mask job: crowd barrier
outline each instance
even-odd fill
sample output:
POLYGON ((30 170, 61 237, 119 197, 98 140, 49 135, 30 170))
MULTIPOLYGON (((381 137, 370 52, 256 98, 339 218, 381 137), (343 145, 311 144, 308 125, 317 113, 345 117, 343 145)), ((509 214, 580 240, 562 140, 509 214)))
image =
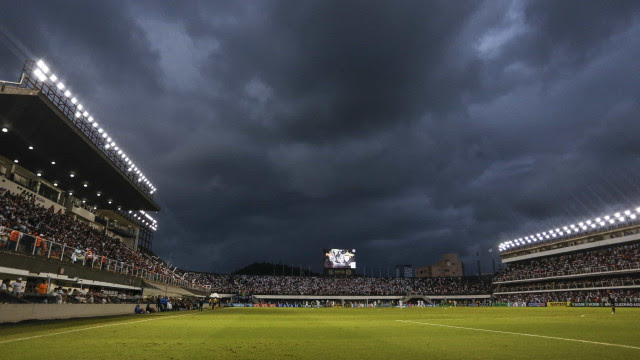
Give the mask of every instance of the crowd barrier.
POLYGON ((30 320, 42 320, 63 319, 87 317, 106 316, 133 314, 136 304, 0 304, 0 323, 15 322, 30 320))
POLYGON ((49 259, 53 259, 63 262, 76 264, 93 269, 103 271, 107 271, 165 284, 172 285, 194 290, 204 291, 206 287, 180 279, 174 273, 166 274, 162 274, 140 268, 134 264, 112 259, 100 254, 90 254, 84 249, 75 248, 49 239, 43 239, 38 245, 36 236, 30 236, 27 238, 23 239, 27 234, 18 231, 20 234, 16 242, 10 240, 10 232, 17 231, 0 226, 0 247, 5 247, 14 252, 45 257, 49 259))
POLYGON ((630 272, 636 270, 640 272, 640 262, 636 262, 632 263, 624 264, 616 266, 612 265, 606 266, 598 266, 569 271, 551 271, 542 273, 522 275, 504 276, 499 280, 494 280, 492 284, 504 284, 512 282, 516 282, 534 280, 538 280, 550 278, 556 278, 591 275, 602 275, 621 272, 630 272))

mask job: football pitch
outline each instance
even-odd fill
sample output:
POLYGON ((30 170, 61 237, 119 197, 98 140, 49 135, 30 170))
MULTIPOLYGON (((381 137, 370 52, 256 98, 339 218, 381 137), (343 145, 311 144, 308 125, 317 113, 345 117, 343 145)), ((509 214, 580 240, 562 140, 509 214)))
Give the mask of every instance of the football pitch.
POLYGON ((618 308, 616 316, 607 308, 463 308, 309 309, 287 308, 230 308, 220 310, 199 312, 195 311, 88 319, 35 322, 0 325, 0 345, 3 359, 314 359, 561 359, 640 359, 640 309, 618 308))

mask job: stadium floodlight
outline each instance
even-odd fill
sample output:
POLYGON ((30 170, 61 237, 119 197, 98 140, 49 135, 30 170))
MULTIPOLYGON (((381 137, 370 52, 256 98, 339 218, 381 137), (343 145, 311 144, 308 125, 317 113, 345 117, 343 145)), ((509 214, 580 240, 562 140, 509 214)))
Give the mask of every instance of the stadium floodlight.
POLYGON ((16 159, 15 158, 14 163, 19 163, 19 161, 20 160, 16 159))
POLYGON ((632 220, 635 220, 637 216, 635 214, 631 214, 630 217, 632 220))
POLYGON ((83 106, 84 105, 80 104, 76 107, 80 110, 83 110, 83 106))
POLYGON ((573 229, 577 227, 576 226, 575 224, 571 224, 570 227, 571 228, 573 229))
POLYGON ((69 196, 72 196, 73 194, 73 193, 71 190, 69 193, 69 196))
POLYGON ((613 215, 616 217, 620 217, 621 215, 621 213, 619 212, 617 212, 613 215))
POLYGON ((565 226, 564 225, 563 230, 567 231, 565 230, 568 230, 568 228, 569 227, 565 226))
POLYGON ((593 223, 589 225, 593 228, 597 227, 596 226, 596 225, 597 224, 593 223))
POLYGON ((631 214, 631 211, 629 210, 627 210, 623 213, 628 216, 631 214))
POLYGON ((50 69, 49 68, 43 61, 44 60, 39 60, 37 63, 38 67, 45 73, 48 73, 50 69))
POLYGON ((107 139, 108 144, 109 142, 110 144, 112 140, 109 136, 107 139))
POLYGON ((51 74, 50 79, 51 81, 56 82, 58 78, 57 77, 55 74, 51 74))
POLYGON ((106 144, 105 147, 105 149, 110 149, 111 145, 110 144, 106 144))
POLYGON ((83 187, 86 188, 88 187, 88 183, 86 181, 84 184, 83 182, 83 187))
POLYGON ((108 204, 112 204, 112 200, 108 200, 108 204))
POLYGON ((97 192, 97 196, 100 197, 101 197, 101 192, 97 192))
POLYGON ((34 150, 34 147, 33 146, 29 146, 28 149, 30 150, 34 150))
POLYGON ((55 165, 57 163, 55 161, 51 161, 51 165, 55 165))
POLYGON ((74 97, 74 98, 71 99, 71 102, 74 104, 76 104, 78 100, 74 97))
POLYGON ((593 222, 591 220, 587 220, 586 223, 587 224, 589 225, 593 222))
POLYGON ((599 217, 594 220, 598 223, 602 221, 603 220, 599 217))
POLYGON ((45 74, 41 71, 38 69, 37 69, 33 71, 33 72, 39 80, 43 82, 47 80, 47 78, 45 74))
POLYGON ((89 114, 88 111, 84 111, 83 114, 83 115, 85 118, 88 117, 89 114))
POLYGON ((56 188, 58 185, 59 184, 55 181, 54 180, 53 184, 56 188))
POLYGON ((60 90, 64 90, 65 86, 62 82, 59 82, 57 85, 57 86, 60 90))
POLYGON ((619 222, 621 222, 625 221, 625 217, 622 217, 618 218, 619 222))
POLYGON ((584 227, 584 222, 580 222, 579 221, 578 226, 583 227, 584 227))
POLYGON ((605 222, 603 221, 602 220, 599 224, 601 225, 599 226, 605 226, 605 222))
POLYGON ((2 130, 3 133, 7 133, 8 131, 9 130, 5 127, 3 127, 2 130))
POLYGON ((42 175, 43 174, 39 171, 36 173, 37 177, 41 177, 42 175))
POLYGON ((94 119, 92 116, 89 116, 87 120, 89 120, 87 121, 91 123, 95 120, 94 119))
POLYGON ((68 90, 66 90, 64 94, 67 98, 71 96, 71 92, 68 90))
POLYGON ((103 138, 107 138, 107 136, 108 136, 106 132, 105 131, 102 135, 103 138))
POLYGON ((609 222, 610 224, 614 224, 615 220, 614 219, 610 219, 609 222))
POLYGON ((99 128, 98 131, 101 135, 104 131, 102 128, 99 128))
POLYGON ((96 128, 100 125, 96 122, 95 122, 91 125, 95 128, 96 128))
POLYGON ((81 114, 78 110, 75 114, 75 117, 78 118, 82 115, 81 114))
POLYGON ((638 207, 634 210, 636 210, 636 212, 640 213, 640 207, 638 207))
POLYGON ((604 218, 605 220, 609 220, 610 218, 609 214, 608 216, 607 214, 604 218))
POLYGON ((72 178, 76 177, 75 176, 75 173, 73 172, 71 172, 69 176, 72 178))

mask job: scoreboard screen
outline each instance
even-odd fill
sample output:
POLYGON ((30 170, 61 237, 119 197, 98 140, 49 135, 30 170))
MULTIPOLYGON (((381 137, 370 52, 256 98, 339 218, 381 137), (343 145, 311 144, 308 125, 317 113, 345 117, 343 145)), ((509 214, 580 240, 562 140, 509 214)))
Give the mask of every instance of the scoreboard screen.
POLYGON ((356 249, 324 249, 324 269, 356 269, 356 249))

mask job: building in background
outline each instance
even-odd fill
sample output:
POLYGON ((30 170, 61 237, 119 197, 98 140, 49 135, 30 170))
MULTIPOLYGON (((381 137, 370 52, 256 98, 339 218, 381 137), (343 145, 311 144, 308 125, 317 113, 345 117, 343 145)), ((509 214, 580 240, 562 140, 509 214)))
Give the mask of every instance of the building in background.
POLYGON ((456 277, 463 276, 464 272, 463 263, 459 259, 459 255, 455 253, 445 253, 439 261, 432 265, 425 266, 416 268, 415 275, 417 277, 446 277, 451 276, 456 277))
POLYGON ((414 277, 413 269, 412 265, 396 265, 395 270, 395 277, 398 278, 410 278, 414 277))

